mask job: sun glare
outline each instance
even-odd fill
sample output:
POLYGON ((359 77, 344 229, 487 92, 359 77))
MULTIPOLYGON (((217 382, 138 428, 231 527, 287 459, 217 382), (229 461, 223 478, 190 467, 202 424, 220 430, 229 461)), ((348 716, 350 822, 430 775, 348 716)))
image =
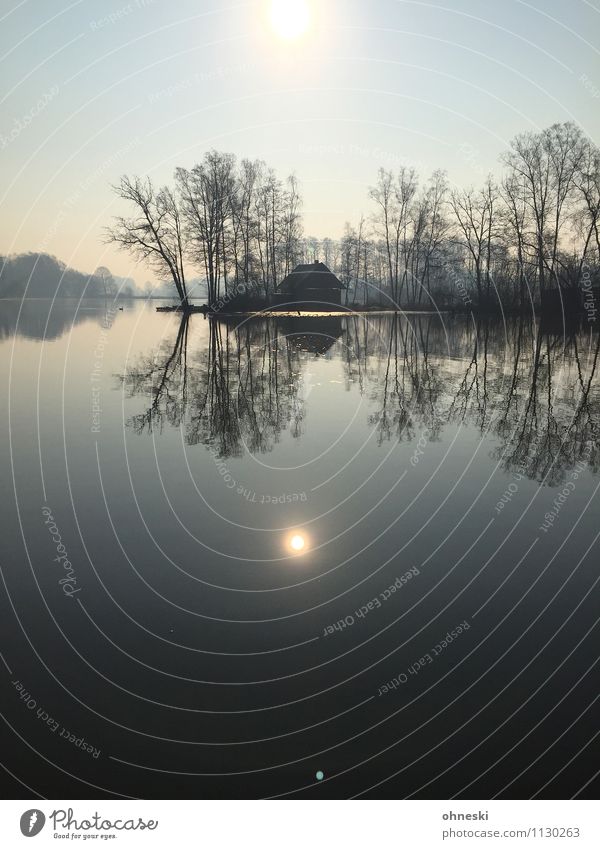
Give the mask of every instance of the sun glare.
POLYGON ((291 538, 289 542, 290 547, 293 551, 297 553, 302 551, 305 547, 306 543, 305 538, 300 534, 294 534, 291 538))
POLYGON ((298 38, 306 32, 310 24, 311 15, 309 5, 307 0, 271 0, 271 9, 270 14, 271 26, 277 35, 284 39, 290 40, 298 38))

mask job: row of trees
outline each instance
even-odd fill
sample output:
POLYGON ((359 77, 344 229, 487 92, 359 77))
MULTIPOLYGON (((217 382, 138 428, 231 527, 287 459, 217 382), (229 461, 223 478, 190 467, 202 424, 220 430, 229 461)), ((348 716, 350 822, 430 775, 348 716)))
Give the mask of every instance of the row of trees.
POLYGON ((598 275, 600 251, 599 228, 600 204, 600 150, 572 123, 556 124, 541 132, 518 135, 502 158, 505 172, 498 183, 490 175, 482 188, 451 189, 444 173, 437 170, 423 187, 415 170, 404 167, 395 174, 381 168, 376 186, 369 191, 376 208, 369 227, 363 218, 355 228, 349 225, 335 255, 337 269, 354 293, 386 291, 395 302, 423 303, 431 296, 445 303, 449 300, 489 304, 499 296, 505 304, 522 306, 554 286, 579 287, 587 265, 591 279, 598 275))
POLYGON ((150 179, 124 177, 115 189, 119 197, 131 203, 134 209, 133 217, 119 217, 109 233, 109 239, 151 265, 157 274, 172 281, 183 305, 188 304, 187 265, 193 265, 205 276, 210 304, 237 291, 242 284, 268 297, 282 277, 287 274, 299 259, 301 240, 300 198, 295 177, 291 176, 282 182, 264 162, 245 160, 238 164, 234 155, 212 151, 206 154, 202 162, 190 169, 178 168, 175 173, 175 186, 156 189, 150 179))
POLYGON ((210 304, 238 289, 240 285, 267 298, 297 262, 321 259, 345 282, 347 303, 423 304, 433 299, 438 303, 473 303, 486 307, 500 297, 505 305, 522 307, 555 286, 579 287, 585 268, 593 281, 600 264, 600 151, 574 123, 555 124, 542 132, 518 135, 502 158, 504 173, 498 182, 489 176, 482 188, 451 188, 445 172, 437 170, 424 184, 415 170, 404 166, 397 173, 380 168, 376 184, 368 192, 373 212, 353 226, 347 223, 342 240, 303 238, 301 224, 301 200, 294 176, 283 182, 262 162, 244 160, 238 165, 233 156, 213 151, 191 170, 176 169, 174 188, 155 189, 150 180, 124 177, 116 191, 120 197, 132 203, 136 213, 130 218, 118 218, 109 238, 151 264, 160 275, 172 280, 183 304, 188 298, 184 268, 189 262, 206 277, 210 304))

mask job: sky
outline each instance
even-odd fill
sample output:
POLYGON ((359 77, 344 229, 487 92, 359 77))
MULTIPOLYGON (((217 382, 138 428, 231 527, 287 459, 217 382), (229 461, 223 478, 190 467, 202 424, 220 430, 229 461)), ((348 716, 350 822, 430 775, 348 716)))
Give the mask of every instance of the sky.
POLYGON ((140 286, 154 275, 103 241, 103 231, 113 216, 127 212, 110 188, 124 174, 150 175, 159 185, 170 182, 176 166, 192 167, 211 147, 268 162, 282 176, 296 174, 304 197, 303 215, 306 235, 340 237, 346 221, 355 222, 372 211, 367 195, 380 167, 415 166, 425 180, 434 168, 445 168, 453 185, 479 185, 489 172, 500 173, 499 157, 516 134, 573 119, 595 141, 600 140, 600 0, 443 0, 438 3, 409 0, 306 0, 311 15, 305 33, 287 39, 272 25, 271 0, 0 0, 0 253, 47 251, 85 272, 106 264, 116 275, 133 277, 140 286))

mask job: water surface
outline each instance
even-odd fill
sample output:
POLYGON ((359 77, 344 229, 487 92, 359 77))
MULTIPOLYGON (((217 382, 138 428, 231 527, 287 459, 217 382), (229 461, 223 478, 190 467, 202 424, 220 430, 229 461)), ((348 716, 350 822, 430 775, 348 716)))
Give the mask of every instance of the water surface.
POLYGON ((4 762, 18 797, 25 781, 36 793, 54 798, 147 797, 347 796, 465 798, 594 795, 597 671, 599 336, 588 327, 548 329, 529 317, 496 322, 437 315, 249 318, 222 322, 157 313, 153 305, 30 301, 1 303, 0 310, 4 433, 0 460, 5 489, 2 613, 4 672, 4 762))

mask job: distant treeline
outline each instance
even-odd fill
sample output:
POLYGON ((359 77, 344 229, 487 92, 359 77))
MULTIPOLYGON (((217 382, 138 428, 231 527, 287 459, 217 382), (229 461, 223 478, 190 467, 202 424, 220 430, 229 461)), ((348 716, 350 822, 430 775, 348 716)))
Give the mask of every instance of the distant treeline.
POLYGON ((306 238, 302 230, 300 189, 293 175, 282 181, 263 161, 237 160, 233 155, 212 150, 192 169, 177 168, 173 187, 156 188, 148 178, 124 177, 114 191, 130 205, 130 217, 119 217, 109 232, 109 239, 152 267, 162 280, 169 279, 183 304, 189 296, 186 274, 189 267, 207 281, 209 303, 232 299, 236 292, 268 299, 285 275, 298 263, 322 260, 345 282, 347 303, 384 302, 410 304, 436 303, 485 306, 502 301, 504 306, 522 307, 538 302, 545 291, 560 286, 572 289, 597 285, 600 254, 600 151, 575 124, 556 124, 540 132, 518 135, 501 158, 504 168, 500 181, 488 176, 480 188, 452 188, 444 171, 437 170, 425 182, 413 168, 401 167, 396 173, 380 168, 375 185, 369 191, 370 212, 355 225, 347 224, 342 240, 306 238))
POLYGON ((45 253, 26 253, 6 257, 0 256, 0 298, 50 298, 54 297, 71 298, 89 297, 96 298, 113 298, 117 296, 126 297, 136 294, 135 287, 131 281, 116 281, 106 267, 99 268, 92 274, 86 274, 68 267, 55 257, 45 253))

